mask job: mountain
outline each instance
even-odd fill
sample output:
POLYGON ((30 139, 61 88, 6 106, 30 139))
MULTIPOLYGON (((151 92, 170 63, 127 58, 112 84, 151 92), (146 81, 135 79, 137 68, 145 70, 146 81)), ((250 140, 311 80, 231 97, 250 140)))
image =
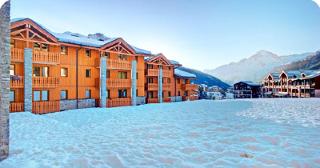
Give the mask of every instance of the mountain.
POLYGON ((269 51, 261 50, 249 58, 243 59, 238 62, 224 65, 212 70, 204 71, 230 84, 240 81, 244 81, 242 80, 257 82, 261 81, 266 74, 272 71, 276 68, 294 62, 306 59, 306 58, 314 53, 308 53, 298 54, 283 56, 279 56, 269 51))
POLYGON ((282 67, 278 67, 278 69, 293 70, 297 70, 301 69, 308 70, 319 70, 320 68, 320 51, 317 51, 317 52, 311 55, 305 59, 303 60, 294 62, 286 65, 282 67))
POLYGON ((198 77, 194 80, 192 81, 196 84, 205 84, 209 86, 218 86, 224 89, 226 89, 230 87, 229 85, 217 78, 206 73, 196 70, 184 67, 180 67, 177 69, 179 69, 186 72, 191 73, 197 76, 198 77))

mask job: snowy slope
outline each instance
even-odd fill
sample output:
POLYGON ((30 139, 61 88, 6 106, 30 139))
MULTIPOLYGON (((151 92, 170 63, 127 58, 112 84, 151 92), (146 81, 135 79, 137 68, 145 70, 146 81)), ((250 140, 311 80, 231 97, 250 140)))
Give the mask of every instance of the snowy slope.
POLYGON ((206 72, 217 77, 226 82, 230 84, 240 81, 245 80, 249 81, 258 82, 269 72, 274 70, 274 68, 296 61, 305 59, 313 53, 307 53, 299 54, 284 56, 279 56, 271 52, 262 50, 258 52, 252 56, 235 63, 231 63, 226 65, 224 65, 212 70, 206 70, 206 72))
POLYGON ((214 101, 204 100, 188 102, 143 105, 145 106, 112 108, 108 109, 98 108, 75 110, 45 115, 35 115, 28 113, 10 113, 10 155, 8 159, 0 162, 0 168, 49 168, 53 167, 80 168, 88 167, 101 168, 113 168, 132 167, 136 168, 171 167, 301 167, 320 167, 319 139, 320 135, 320 114, 317 110, 319 106, 318 99, 253 99, 249 100, 232 100, 214 101))

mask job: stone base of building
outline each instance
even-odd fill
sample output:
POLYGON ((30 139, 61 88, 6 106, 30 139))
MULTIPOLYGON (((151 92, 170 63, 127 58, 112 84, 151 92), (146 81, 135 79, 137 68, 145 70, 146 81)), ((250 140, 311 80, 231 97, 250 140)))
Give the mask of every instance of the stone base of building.
POLYGON ((78 102, 78 107, 79 109, 84 108, 91 108, 96 106, 96 102, 95 99, 84 99, 80 100, 61 100, 60 103, 60 109, 61 111, 68 110, 77 109, 77 104, 78 102))
POLYGON ((315 97, 320 97, 320 89, 316 89, 315 92, 315 97))
POLYGON ((146 97, 136 97, 136 101, 137 105, 141 105, 146 104, 146 97))
POLYGON ((175 96, 173 97, 169 97, 171 98, 171 102, 181 102, 182 100, 182 96, 175 96))

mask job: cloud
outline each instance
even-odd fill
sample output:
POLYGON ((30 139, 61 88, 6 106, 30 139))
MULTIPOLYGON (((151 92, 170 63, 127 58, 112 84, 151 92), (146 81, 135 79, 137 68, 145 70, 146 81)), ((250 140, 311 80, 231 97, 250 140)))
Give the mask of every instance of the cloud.
POLYGON ((320 0, 313 0, 313 2, 315 2, 318 6, 319 8, 320 6, 320 0))

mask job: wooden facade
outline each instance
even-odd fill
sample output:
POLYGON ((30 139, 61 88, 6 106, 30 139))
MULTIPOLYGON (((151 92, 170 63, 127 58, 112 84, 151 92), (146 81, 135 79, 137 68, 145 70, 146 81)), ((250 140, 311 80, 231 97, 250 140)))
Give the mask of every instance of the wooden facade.
POLYGON ((133 47, 121 38, 101 40, 102 39, 92 39, 76 34, 60 34, 51 32, 30 19, 19 19, 11 22, 11 65, 10 69, 11 77, 10 85, 11 89, 11 103, 10 108, 12 112, 16 112, 25 111, 24 102, 25 78, 24 73, 25 65, 24 57, 26 48, 32 50, 32 79, 32 113, 41 114, 63 110, 79 108, 94 107, 99 106, 100 94, 100 61, 101 57, 106 57, 107 61, 107 106, 110 107, 131 105, 132 96, 138 97, 141 99, 145 99, 147 103, 157 103, 158 92, 159 88, 158 81, 158 77, 159 68, 162 67, 163 77, 163 102, 172 102, 170 97, 175 96, 174 73, 174 66, 163 55, 153 56, 149 52, 133 47), (136 95, 132 95, 132 62, 136 61, 136 95), (73 39, 84 39, 88 41, 79 42, 73 39), (149 61, 145 61, 145 57, 152 57, 149 61))
POLYGON ((320 72, 318 71, 305 70, 302 70, 298 71, 281 71, 281 73, 271 73, 266 76, 262 82, 263 84, 263 91, 264 97, 297 97, 301 98, 316 97, 320 97, 320 72))

